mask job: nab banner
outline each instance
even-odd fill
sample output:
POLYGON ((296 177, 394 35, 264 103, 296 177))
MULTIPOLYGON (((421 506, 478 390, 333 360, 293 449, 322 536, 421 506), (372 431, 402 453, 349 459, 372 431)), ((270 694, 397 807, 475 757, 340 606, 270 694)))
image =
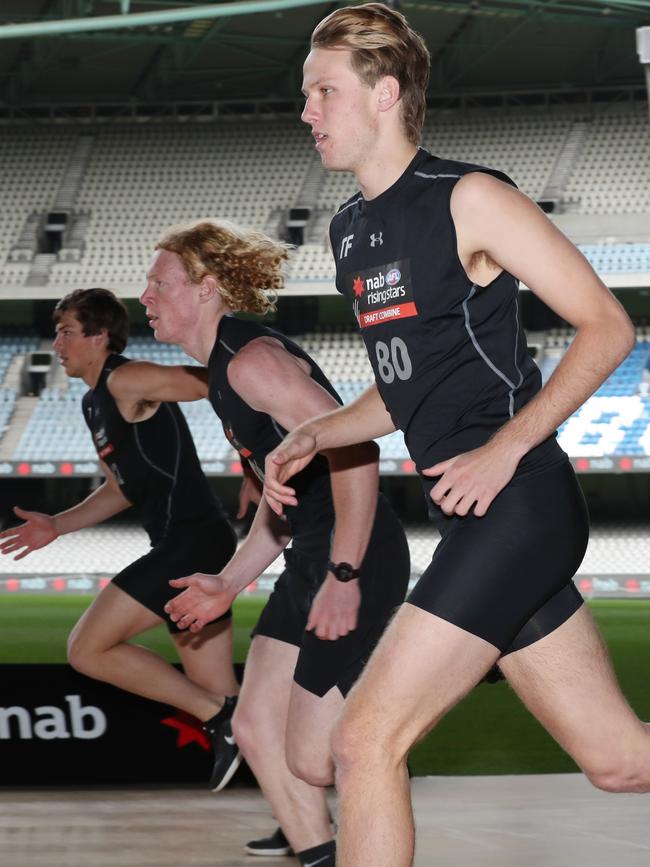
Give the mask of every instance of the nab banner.
POLYGON ((144 699, 79 674, 67 665, 25 665, 0 665, 2 688, 0 698, 0 785, 207 782, 212 768, 212 751, 197 719, 172 707, 144 699))

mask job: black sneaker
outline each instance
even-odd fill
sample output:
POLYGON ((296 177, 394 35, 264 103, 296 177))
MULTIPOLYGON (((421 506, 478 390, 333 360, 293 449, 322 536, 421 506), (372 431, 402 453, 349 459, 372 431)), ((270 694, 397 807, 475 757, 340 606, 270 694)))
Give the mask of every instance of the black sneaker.
POLYGON ((217 792, 224 788, 231 779, 242 761, 242 755, 232 736, 231 719, 235 709, 237 700, 236 696, 226 697, 224 705, 216 715, 203 724, 203 729, 211 742, 215 761, 209 785, 213 792, 217 792))
POLYGON ((245 845, 245 850, 249 855, 270 856, 288 856, 293 854, 293 851, 280 827, 269 837, 250 841, 245 845))

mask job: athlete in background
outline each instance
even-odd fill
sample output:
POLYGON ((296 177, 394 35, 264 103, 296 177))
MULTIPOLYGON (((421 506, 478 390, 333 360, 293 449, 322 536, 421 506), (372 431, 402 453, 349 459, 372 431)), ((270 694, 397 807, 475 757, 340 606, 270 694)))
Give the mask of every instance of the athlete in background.
POLYGON ((229 722, 239 688, 232 665, 232 624, 230 610, 197 637, 180 631, 163 610, 170 593, 168 580, 200 569, 217 571, 229 560, 236 547, 236 537, 202 471, 185 418, 175 403, 166 402, 166 398, 193 399, 205 388, 198 368, 173 367, 160 391, 160 400, 152 402, 143 398, 135 365, 120 354, 127 344, 128 318, 125 306, 107 289, 75 290, 60 301, 55 309, 56 337, 53 345, 69 378, 82 378, 89 388, 83 399, 83 413, 93 439, 106 480, 84 500, 70 509, 51 515, 15 508, 15 514, 25 522, 0 533, 0 552, 21 558, 64 535, 101 522, 134 505, 151 542, 152 550, 121 571, 99 594, 77 623, 68 640, 68 660, 76 670, 141 696, 176 706, 201 720, 216 753, 210 785, 216 792, 228 782, 241 760, 237 747, 225 738, 230 737, 229 722), (184 674, 149 649, 128 643, 130 639, 165 621, 183 666, 184 674), (120 386, 113 381, 113 372, 120 370, 120 386))
MULTIPOLYGON (((396 607, 404 600, 410 569, 406 536, 387 501, 378 492, 378 447, 372 442, 337 450, 328 450, 297 478, 302 503, 284 519, 277 518, 265 502, 260 505, 247 538, 218 576, 196 575, 171 583, 187 589, 166 606, 178 625, 196 631, 229 607, 235 597, 284 550, 286 565, 255 628, 233 726, 234 735, 292 847, 302 864, 335 865, 335 849, 324 787, 334 783, 329 733, 348 693, 396 607)), ((336 392, 317 365, 296 343, 262 324, 233 317, 235 311, 264 313, 272 307, 264 290, 281 288, 286 247, 262 235, 206 220, 167 232, 158 243, 142 298, 157 340, 180 344, 185 352, 209 369, 209 398, 229 438, 245 462, 261 476, 266 455, 282 441, 284 434, 310 417, 340 405, 336 392)), ((140 380, 147 389, 145 369, 140 380)))

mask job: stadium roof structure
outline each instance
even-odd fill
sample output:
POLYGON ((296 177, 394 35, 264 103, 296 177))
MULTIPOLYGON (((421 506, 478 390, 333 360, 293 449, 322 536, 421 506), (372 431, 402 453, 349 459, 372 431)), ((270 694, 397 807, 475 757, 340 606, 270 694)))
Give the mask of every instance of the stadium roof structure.
MULTIPOLYGON (((238 102, 294 105, 300 101, 301 69, 313 27, 323 17, 343 4, 313 0, 251 0, 205 3, 177 0, 4 0, 0 5, 0 117, 28 116, 39 106, 119 105, 134 108, 145 105, 217 103, 235 108, 238 102)), ((408 0, 388 4, 397 6, 426 40, 433 58, 429 98, 525 93, 550 90, 568 95, 586 89, 604 93, 645 87, 644 73, 635 48, 635 29, 650 25, 649 0, 408 0)))

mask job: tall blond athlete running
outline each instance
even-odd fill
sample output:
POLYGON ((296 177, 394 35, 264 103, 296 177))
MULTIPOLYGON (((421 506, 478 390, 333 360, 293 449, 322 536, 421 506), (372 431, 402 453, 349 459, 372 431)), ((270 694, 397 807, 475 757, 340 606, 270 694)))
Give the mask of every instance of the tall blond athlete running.
POLYGON ((424 43, 399 13, 374 3, 336 10, 316 27, 304 69, 305 120, 326 169, 354 172, 360 190, 333 217, 330 233, 337 272, 337 287, 353 307, 377 381, 357 402, 299 426, 266 461, 267 500, 277 512, 299 500, 286 480, 320 450, 364 440, 401 428, 427 494, 431 518, 443 536, 431 563, 389 627, 344 708, 333 738, 341 811, 338 862, 344 866, 404 867, 413 861, 414 834, 405 759, 411 746, 463 697, 497 660, 514 691, 598 787, 611 791, 650 791, 650 731, 634 715, 618 687, 603 641, 571 580, 586 549, 589 518, 570 464, 554 438, 556 427, 590 396, 633 347, 634 330, 624 311, 573 245, 500 172, 436 157, 419 147, 430 58, 424 43), (518 279, 577 330, 575 340, 544 389, 517 320, 518 279))

